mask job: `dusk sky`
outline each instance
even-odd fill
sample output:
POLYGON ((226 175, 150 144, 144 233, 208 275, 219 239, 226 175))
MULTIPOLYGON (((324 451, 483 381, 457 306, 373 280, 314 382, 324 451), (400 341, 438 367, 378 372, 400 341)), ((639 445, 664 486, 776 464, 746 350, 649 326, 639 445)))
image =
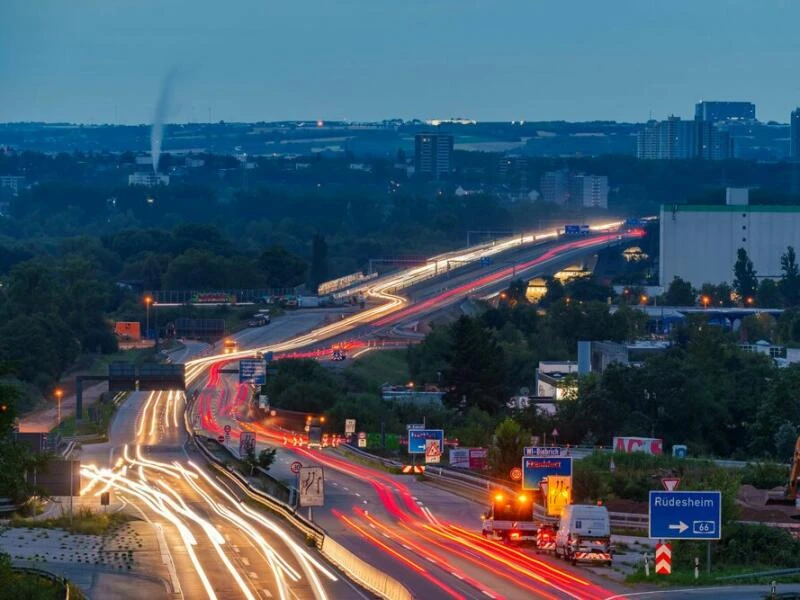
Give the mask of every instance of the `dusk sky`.
POLYGON ((0 121, 64 121, 94 123, 150 123, 162 80, 170 69, 176 70, 169 121, 248 121, 316 118, 361 120, 463 116, 480 120, 593 120, 642 121, 674 114, 690 118, 697 100, 748 100, 756 103, 758 119, 787 122, 791 110, 800 104, 800 2, 787 0, 294 0, 190 0, 0 0, 0 121))

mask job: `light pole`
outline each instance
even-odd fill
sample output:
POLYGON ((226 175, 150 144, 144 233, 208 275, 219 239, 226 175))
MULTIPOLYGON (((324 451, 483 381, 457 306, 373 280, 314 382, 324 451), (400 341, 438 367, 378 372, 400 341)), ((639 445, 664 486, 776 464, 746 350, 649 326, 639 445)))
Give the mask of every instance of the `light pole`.
POLYGON ((146 305, 146 337, 149 337, 150 311, 150 307, 153 302, 153 297, 149 296, 145 296, 144 301, 146 305))
POLYGON ((61 424, 61 402, 63 395, 63 390, 59 388, 54 389, 54 394, 56 398, 57 404, 57 428, 60 428, 61 424))

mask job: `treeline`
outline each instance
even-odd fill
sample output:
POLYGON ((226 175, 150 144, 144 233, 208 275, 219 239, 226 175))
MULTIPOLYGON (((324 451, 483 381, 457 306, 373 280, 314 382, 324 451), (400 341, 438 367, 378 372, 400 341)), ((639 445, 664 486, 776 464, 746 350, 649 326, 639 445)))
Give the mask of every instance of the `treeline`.
MULTIPOLYGON (((128 230, 100 237, 77 237, 41 244, 0 241, 0 358, 19 379, 45 391, 84 353, 109 353, 117 350, 117 342, 111 326, 115 313, 145 320, 141 290, 175 289, 264 288, 287 288, 306 283, 309 266, 307 261, 276 245, 260 252, 244 251, 212 225, 183 224, 171 230, 128 230)), ((324 239, 318 238, 315 256, 317 278, 325 274, 326 249, 324 239)))

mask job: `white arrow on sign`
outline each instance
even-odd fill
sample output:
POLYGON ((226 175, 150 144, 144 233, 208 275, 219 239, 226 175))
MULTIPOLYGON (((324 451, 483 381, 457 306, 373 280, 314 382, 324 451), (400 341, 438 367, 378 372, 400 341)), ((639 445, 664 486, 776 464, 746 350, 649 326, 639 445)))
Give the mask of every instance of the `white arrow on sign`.
POLYGON ((688 529, 688 525, 682 521, 680 521, 679 524, 669 524, 668 528, 672 530, 678 530, 679 533, 682 533, 688 529))

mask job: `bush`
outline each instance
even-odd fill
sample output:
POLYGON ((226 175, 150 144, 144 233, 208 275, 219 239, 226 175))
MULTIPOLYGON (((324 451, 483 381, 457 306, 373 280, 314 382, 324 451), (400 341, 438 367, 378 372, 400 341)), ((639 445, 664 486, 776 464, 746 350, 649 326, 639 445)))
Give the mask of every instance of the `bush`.
POLYGON ((771 489, 777 487, 786 485, 790 475, 788 466, 774 463, 757 463, 748 465, 741 471, 742 476, 741 480, 742 484, 748 484, 760 489, 771 489))
MULTIPOLYGON (((747 565, 751 566, 768 565, 775 568, 796 567, 800 560, 800 543, 787 530, 761 525, 753 525, 730 523, 723 528, 721 541, 712 544, 712 564, 720 566, 738 566, 747 565)), ((676 566, 692 567, 694 556, 704 558, 706 551, 705 542, 674 542, 673 560, 676 566)))

